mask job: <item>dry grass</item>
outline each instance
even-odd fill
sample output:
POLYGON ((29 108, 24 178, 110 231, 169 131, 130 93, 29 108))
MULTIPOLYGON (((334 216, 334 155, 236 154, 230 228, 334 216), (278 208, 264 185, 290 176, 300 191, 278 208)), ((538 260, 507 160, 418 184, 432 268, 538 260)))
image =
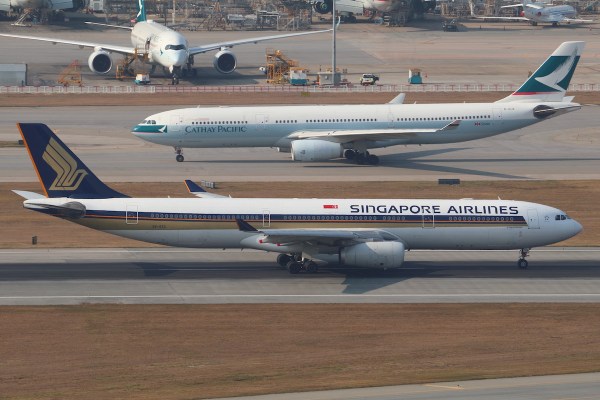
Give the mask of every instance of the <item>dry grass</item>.
POLYGON ((145 306, 89 305, 74 307, 0 307, 2 323, 2 357, 0 361, 0 396, 4 399, 195 399, 211 397, 470 379, 600 371, 600 312, 596 304, 449 305, 156 305, 145 306))
MULTIPOLYGON (((565 211, 584 225, 584 232, 560 245, 568 246, 600 246, 600 210, 597 206, 597 200, 600 196, 600 183, 596 181, 483 181, 479 182, 465 182, 458 186, 446 186, 431 182, 315 182, 306 183, 290 182, 267 187, 249 183, 220 183, 218 193, 240 197, 290 197, 290 193, 294 193, 294 197, 317 198, 337 197, 342 198, 356 197, 358 192, 364 198, 463 198, 494 199, 499 196, 504 199, 514 199, 536 202, 557 207, 565 211)), ((22 208, 22 199, 9 190, 14 189, 41 191, 37 183, 0 183, 0 219, 5 227, 0 231, 0 248, 31 248, 31 236, 38 236, 38 247, 130 247, 151 246, 144 243, 121 238, 81 227, 72 223, 27 210, 22 208)), ((111 187, 130 195, 140 197, 191 197, 182 183, 113 183, 111 187)))

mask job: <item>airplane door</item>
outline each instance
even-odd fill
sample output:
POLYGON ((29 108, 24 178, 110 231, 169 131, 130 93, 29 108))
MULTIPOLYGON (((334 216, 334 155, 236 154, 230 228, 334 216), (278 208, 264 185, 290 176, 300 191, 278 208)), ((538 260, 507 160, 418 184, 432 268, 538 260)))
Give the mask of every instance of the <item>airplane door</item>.
POLYGON ((256 114, 255 118, 258 130, 263 131, 261 130, 266 130, 269 119, 268 115, 264 114, 256 114))
POLYGON ((176 133, 180 132, 183 126, 183 116, 181 115, 173 115, 175 116, 171 116, 168 132, 171 132, 176 133))
POLYGON ((528 219, 528 228, 531 229, 538 229, 540 228, 539 223, 538 213, 536 209, 530 209, 527 211, 528 219))
POLYGON ((430 229, 435 227, 434 216, 433 214, 428 214, 430 215, 423 215, 422 218, 422 227, 430 229))
POLYGON ((495 124, 500 125, 503 123, 503 118, 502 109, 500 108, 494 108, 493 111, 493 119, 495 124))
POLYGON ((267 228, 270 227, 270 211, 268 210, 263 210, 263 222, 262 226, 263 228, 267 228))
POLYGON ((138 206, 133 204, 129 204, 127 205, 126 206, 126 224, 137 224, 138 222, 138 206))

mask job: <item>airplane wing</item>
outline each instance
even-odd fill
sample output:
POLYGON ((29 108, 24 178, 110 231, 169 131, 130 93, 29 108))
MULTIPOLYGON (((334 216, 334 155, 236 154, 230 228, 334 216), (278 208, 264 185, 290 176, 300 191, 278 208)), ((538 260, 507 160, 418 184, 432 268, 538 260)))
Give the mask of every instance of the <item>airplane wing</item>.
POLYGON ((368 140, 371 141, 397 139, 423 133, 439 133, 452 130, 459 126, 461 120, 456 120, 441 128, 427 129, 376 129, 324 131, 301 131, 295 132, 288 136, 289 139, 316 139, 327 140, 333 142, 343 143, 368 140))
POLYGON ((561 22, 574 23, 590 23, 594 22, 594 20, 580 19, 576 19, 566 18, 567 17, 563 18, 561 22))
POLYGON ((240 230, 246 232, 255 232, 261 235, 260 240, 261 243, 267 243, 285 245, 304 243, 314 245, 318 244, 330 246, 347 245, 367 241, 365 240, 386 241, 399 240, 399 238, 384 230, 380 230, 376 229, 372 230, 367 229, 363 230, 319 229, 265 229, 257 230, 245 221, 238 219, 236 221, 240 230))
POLYGON ((501 20, 512 21, 529 21, 529 19, 525 17, 513 17, 493 16, 475 16, 476 19, 490 20, 495 21, 501 20))
POLYGON ((49 42, 53 44, 66 44, 78 46, 81 48, 87 48, 102 49, 109 52, 113 52, 121 54, 135 54, 135 48, 122 46, 110 45, 95 43, 81 41, 71 40, 67 40, 50 38, 30 36, 22 35, 4 34, 0 34, 0 36, 4 37, 24 39, 35 40, 49 42))
POLYGON ((228 196, 225 196, 205 191, 202 187, 198 185, 194 182, 190 180, 185 180, 184 183, 186 186, 189 192, 190 193, 198 197, 203 198, 228 198, 228 196))
POLYGON ((308 35, 329 32, 333 29, 329 29, 327 30, 312 31, 306 32, 285 34, 279 35, 266 36, 251 38, 216 43, 208 44, 196 47, 189 47, 189 54, 192 55, 203 53, 224 48, 229 48, 234 46, 253 43, 255 44, 260 42, 284 38, 291 37, 308 35))

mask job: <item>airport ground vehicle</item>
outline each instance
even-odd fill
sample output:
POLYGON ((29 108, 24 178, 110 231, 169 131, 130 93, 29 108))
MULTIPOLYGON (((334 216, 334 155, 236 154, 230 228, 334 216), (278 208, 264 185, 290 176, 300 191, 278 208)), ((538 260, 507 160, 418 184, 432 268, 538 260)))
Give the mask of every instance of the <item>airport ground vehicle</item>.
POLYGON ((371 73, 366 73, 361 76, 360 80, 360 84, 364 86, 373 85, 375 85, 378 80, 379 82, 379 76, 371 73))

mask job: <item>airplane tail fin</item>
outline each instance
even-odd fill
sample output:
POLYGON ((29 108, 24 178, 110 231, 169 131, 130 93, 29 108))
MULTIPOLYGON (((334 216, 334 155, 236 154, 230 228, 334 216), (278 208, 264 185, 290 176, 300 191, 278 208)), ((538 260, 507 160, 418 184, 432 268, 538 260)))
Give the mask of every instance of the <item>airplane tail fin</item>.
POLYGON ((45 194, 49 198, 59 197, 82 198, 118 198, 129 197, 110 188, 98 179, 84 163, 45 125, 38 123, 19 123, 17 124, 45 194))
POLYGON ((579 41, 563 42, 538 69, 527 79, 523 85, 513 93, 507 97, 496 102, 531 101, 539 101, 562 102, 585 45, 585 42, 579 41))
POLYGON ((136 16, 136 22, 138 22, 147 21, 146 14, 145 4, 145 0, 138 0, 138 12, 136 16))

